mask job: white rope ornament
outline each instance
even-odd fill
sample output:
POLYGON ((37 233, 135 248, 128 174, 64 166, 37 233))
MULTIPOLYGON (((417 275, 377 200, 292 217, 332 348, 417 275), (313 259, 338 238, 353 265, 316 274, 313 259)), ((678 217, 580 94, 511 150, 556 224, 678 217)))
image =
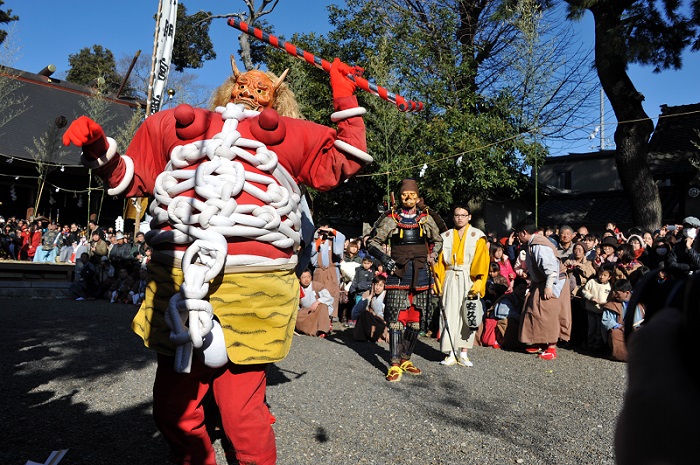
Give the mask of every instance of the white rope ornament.
MULTIPOLYGON (((175 368, 177 372, 190 372, 192 354, 195 349, 208 366, 221 366, 227 361, 226 346, 221 328, 213 318, 213 307, 205 299, 209 292, 209 282, 217 276, 225 266, 270 265, 278 266, 294 262, 295 257, 281 259, 249 254, 228 255, 228 238, 240 238, 269 244, 281 249, 296 249, 299 244, 302 218, 300 190, 294 179, 279 163, 278 156, 261 142, 243 138, 237 128, 240 121, 258 116, 258 112, 231 103, 216 109, 224 121, 222 131, 208 140, 195 142, 173 148, 166 169, 156 178, 154 192, 155 201, 151 205, 151 229, 145 236, 153 246, 168 243, 188 246, 181 259, 184 280, 178 294, 172 298, 166 315, 166 322, 171 330, 170 339, 177 345, 175 368), (240 203, 242 193, 257 199, 257 203, 240 203)), ((336 140, 335 144, 338 149, 363 161, 373 161, 369 155, 349 144, 336 140)), ((335 113, 334 118, 346 118, 363 114, 364 108, 335 113)))
POLYGON ((225 120, 222 131, 211 139, 174 147, 165 170, 156 179, 151 213, 153 217, 147 239, 153 245, 171 243, 188 246, 181 259, 184 280, 179 293, 172 298, 166 316, 166 322, 171 330, 170 339, 177 345, 175 368, 178 372, 189 372, 193 350, 205 356, 205 363, 217 363, 227 360, 221 329, 210 333, 219 324, 213 321, 213 308, 206 298, 209 292, 209 283, 227 266, 281 264, 279 259, 253 255, 228 256, 228 237, 235 237, 267 243, 279 248, 294 248, 299 245, 301 221, 299 189, 291 175, 279 164, 277 155, 260 142, 242 138, 237 129, 240 120, 259 115, 238 105, 230 104, 217 110, 225 120), (263 204, 239 204, 236 199, 243 191, 263 204), (248 171, 245 166, 255 166, 256 172, 248 171), (173 229, 163 229, 167 225, 173 229))

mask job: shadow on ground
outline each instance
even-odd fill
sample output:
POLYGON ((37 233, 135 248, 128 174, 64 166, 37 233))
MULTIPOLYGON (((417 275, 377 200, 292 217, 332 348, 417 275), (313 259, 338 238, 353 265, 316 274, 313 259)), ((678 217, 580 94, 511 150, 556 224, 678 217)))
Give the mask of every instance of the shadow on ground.
POLYGON ((0 390, 4 395, 3 420, 4 429, 0 449, 0 463, 24 465, 28 459, 43 464, 52 450, 69 449, 62 462, 73 464, 163 464, 167 455, 167 447, 157 432, 151 416, 151 395, 154 367, 154 355, 144 347, 130 330, 130 321, 136 310, 134 306, 111 305, 103 301, 79 302, 64 300, 24 299, 20 300, 0 299, 4 323, 0 332, 0 348, 4 355, 0 361, 0 390))

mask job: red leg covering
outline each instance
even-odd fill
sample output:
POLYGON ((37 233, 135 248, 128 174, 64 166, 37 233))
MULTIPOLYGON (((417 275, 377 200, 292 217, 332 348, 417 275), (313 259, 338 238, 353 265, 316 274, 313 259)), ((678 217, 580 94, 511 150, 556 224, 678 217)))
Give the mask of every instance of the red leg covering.
POLYGON ((205 366, 197 357, 193 358, 191 374, 177 374, 173 368, 173 359, 159 354, 154 393, 154 416, 157 426, 171 446, 175 463, 183 465, 216 465, 216 456, 206 430, 201 402, 211 383, 221 414, 224 430, 236 450, 236 455, 241 465, 252 463, 259 465, 270 465, 276 462, 275 440, 269 418, 269 410, 264 403, 266 384, 265 365, 242 366, 229 363, 224 368, 212 369, 205 366))
POLYGON ((420 322, 420 313, 413 305, 413 294, 409 293, 409 301, 410 305, 409 308, 400 311, 399 314, 398 319, 406 328, 409 323, 413 323, 420 322))
POLYGON ((266 379, 266 365, 250 365, 246 366, 229 363, 226 367, 226 371, 213 382, 214 395, 220 410, 224 431, 236 450, 236 458, 241 465, 253 464, 258 465, 274 465, 276 461, 276 451, 275 438, 270 419, 270 411, 265 403, 266 379))
POLYGON ((215 373, 194 358, 191 373, 187 374, 179 374, 174 371, 174 358, 159 354, 155 381, 153 391, 153 414, 157 426, 171 447, 174 462, 180 465, 216 465, 216 456, 206 429, 204 419, 204 412, 201 402, 209 387, 209 382, 215 373))

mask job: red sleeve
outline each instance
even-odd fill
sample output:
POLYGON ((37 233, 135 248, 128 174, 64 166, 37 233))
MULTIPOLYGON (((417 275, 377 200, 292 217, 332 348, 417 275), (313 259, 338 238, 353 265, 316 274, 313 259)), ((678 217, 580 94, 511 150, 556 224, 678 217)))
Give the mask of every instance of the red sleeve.
MULTIPOLYGON (((174 120, 170 111, 161 111, 147 118, 139 128, 125 153, 134 161, 134 175, 132 183, 128 190, 120 195, 127 197, 149 196, 153 194, 155 179, 164 169, 168 161, 168 148, 170 141, 176 141, 174 130, 174 120)), ((101 177, 108 187, 112 188, 118 185, 124 177, 126 170, 126 162, 117 154, 110 162, 97 170, 97 175, 101 177)))
MULTIPOLYGON (((366 153, 365 125, 360 115, 338 121, 338 130, 307 121, 285 117, 286 135, 283 142, 269 148, 277 153, 280 162, 298 182, 322 191, 330 190, 359 171, 367 162, 337 148, 334 144, 336 140, 342 141, 366 153)), ((157 113, 146 119, 135 135, 126 153, 134 162, 134 177, 129 189, 122 194, 126 198, 153 194, 155 179, 164 169, 169 159, 169 153, 174 146, 196 140, 212 137, 221 130, 223 124, 218 114, 207 112, 210 122, 207 126, 206 134, 200 134, 191 140, 181 140, 177 137, 173 110, 166 110, 157 113)), ((106 165, 97 169, 97 173, 110 188, 117 186, 124 177, 126 170, 126 162, 116 154, 106 165)), ((356 96, 350 96, 334 99, 334 109, 339 111, 358 107, 356 96)), ((248 130, 249 122, 242 122, 239 129, 244 137, 251 137, 248 130)))
MULTIPOLYGON (((367 148, 364 122, 360 115, 339 121, 337 130, 307 121, 285 118, 286 138, 279 146, 271 147, 298 183, 306 185, 322 191, 329 191, 358 172, 367 163, 337 148, 334 144, 336 140, 340 140, 364 152, 367 148)), ((358 107, 357 101, 355 96, 334 99, 334 107, 336 111, 358 107)))

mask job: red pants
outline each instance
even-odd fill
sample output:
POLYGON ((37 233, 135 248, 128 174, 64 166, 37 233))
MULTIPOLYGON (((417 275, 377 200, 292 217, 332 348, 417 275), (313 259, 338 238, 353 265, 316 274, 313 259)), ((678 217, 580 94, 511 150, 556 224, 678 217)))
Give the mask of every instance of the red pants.
POLYGON ((266 386, 266 365, 236 365, 230 362, 222 368, 214 369, 207 367, 194 355, 190 374, 181 374, 174 371, 174 358, 159 354, 157 371, 153 391, 154 405, 153 412, 156 425, 171 446, 175 462, 184 465, 216 465, 216 456, 206 429, 202 399, 211 387, 220 412, 224 431, 236 450, 236 457, 241 464, 272 465, 276 464, 276 450, 274 433, 271 426, 269 410, 264 402, 266 386))

